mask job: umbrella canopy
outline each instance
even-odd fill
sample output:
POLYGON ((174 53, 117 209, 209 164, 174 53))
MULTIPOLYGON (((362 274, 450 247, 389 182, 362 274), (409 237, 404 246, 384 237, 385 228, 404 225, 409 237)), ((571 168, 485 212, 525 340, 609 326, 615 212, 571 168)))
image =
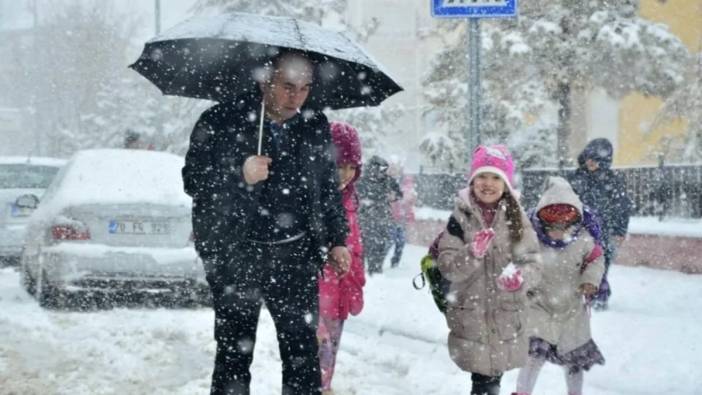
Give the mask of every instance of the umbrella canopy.
POLYGON ((341 33, 286 17, 275 17, 241 13, 230 13, 222 15, 190 18, 147 42, 141 56, 131 67, 157 86, 165 94, 221 101, 229 101, 244 93, 258 91, 256 76, 267 62, 283 48, 304 51, 312 59, 316 67, 316 78, 305 107, 320 109, 327 108, 336 109, 378 105, 388 97, 402 89, 361 47, 341 33))

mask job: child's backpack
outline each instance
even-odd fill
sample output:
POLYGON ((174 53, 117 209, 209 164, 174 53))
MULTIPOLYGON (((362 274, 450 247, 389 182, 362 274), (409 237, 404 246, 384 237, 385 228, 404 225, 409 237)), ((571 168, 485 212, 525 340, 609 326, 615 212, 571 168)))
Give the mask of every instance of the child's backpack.
POLYGON ((447 298, 450 288, 450 281, 443 277, 436 264, 438 256, 438 244, 443 232, 443 230, 435 239, 430 247, 427 255, 423 257, 420 263, 421 271, 413 280, 413 285, 416 290, 423 289, 428 282, 432 296, 437 307, 441 313, 445 313, 448 302, 447 298))

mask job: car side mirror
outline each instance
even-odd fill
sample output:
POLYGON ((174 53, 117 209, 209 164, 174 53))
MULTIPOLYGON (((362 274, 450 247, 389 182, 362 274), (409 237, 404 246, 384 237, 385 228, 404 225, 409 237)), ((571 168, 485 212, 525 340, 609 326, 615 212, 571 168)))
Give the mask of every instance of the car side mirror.
POLYGON ((21 209, 32 209, 32 210, 37 208, 40 200, 36 195, 30 194, 26 194, 18 197, 15 202, 15 206, 21 209))

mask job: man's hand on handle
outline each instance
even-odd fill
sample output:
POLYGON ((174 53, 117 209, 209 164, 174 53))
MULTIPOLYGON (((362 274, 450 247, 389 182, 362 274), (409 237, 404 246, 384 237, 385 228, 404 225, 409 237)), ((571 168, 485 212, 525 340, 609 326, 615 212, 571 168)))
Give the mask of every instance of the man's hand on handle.
POLYGON ((268 178, 269 174, 269 166, 272 160, 270 157, 259 155, 252 155, 245 160, 243 168, 243 173, 246 184, 253 185, 268 178))

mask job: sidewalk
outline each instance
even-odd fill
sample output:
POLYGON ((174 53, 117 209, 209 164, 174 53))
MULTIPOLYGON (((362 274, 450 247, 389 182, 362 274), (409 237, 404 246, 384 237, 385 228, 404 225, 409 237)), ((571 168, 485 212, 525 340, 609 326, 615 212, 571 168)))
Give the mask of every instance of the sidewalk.
MULTIPOLYGON (((702 248, 702 220, 678 219, 665 219, 661 222, 655 217, 632 217, 629 226, 629 233, 627 239, 618 253, 616 264, 631 266, 642 266, 698 274, 702 273, 702 260, 700 252, 702 248)), ((408 226, 407 233, 408 243, 423 246, 429 246, 438 233, 443 229, 450 214, 448 211, 422 207, 417 209, 416 221, 408 226)))

